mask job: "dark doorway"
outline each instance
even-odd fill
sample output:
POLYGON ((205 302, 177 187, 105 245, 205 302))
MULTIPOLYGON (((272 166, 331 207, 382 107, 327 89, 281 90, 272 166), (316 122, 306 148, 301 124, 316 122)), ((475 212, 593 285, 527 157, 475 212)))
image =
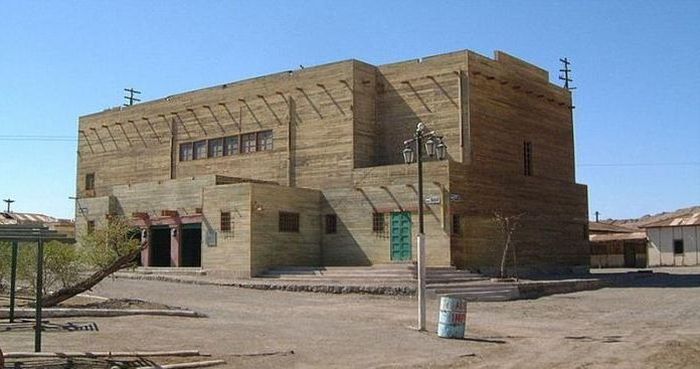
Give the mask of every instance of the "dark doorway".
POLYGON ((171 267, 171 257, 170 253, 171 245, 171 235, 169 227, 152 227, 150 233, 151 232, 149 250, 150 248, 149 266, 158 267, 171 267))
POLYGON ((636 255, 635 248, 633 244, 624 244, 624 261, 625 267, 632 268, 636 267, 636 255))
POLYGON ((182 244, 181 251, 181 266, 186 267, 201 267, 201 242, 202 236, 201 223, 195 223, 193 224, 184 224, 182 227, 182 236, 181 240, 182 244))

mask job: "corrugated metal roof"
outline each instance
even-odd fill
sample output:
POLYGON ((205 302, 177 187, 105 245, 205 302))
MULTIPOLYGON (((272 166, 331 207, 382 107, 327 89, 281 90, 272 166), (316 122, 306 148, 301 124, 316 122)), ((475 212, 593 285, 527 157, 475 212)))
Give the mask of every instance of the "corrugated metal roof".
POLYGON ((51 223, 59 221, 59 219, 46 215, 42 214, 32 213, 0 212, 0 224, 42 224, 51 223))
POLYGON ((618 233, 596 234, 590 234, 589 238, 591 242, 613 241, 616 240, 642 240, 646 239, 646 232, 633 232, 631 233, 618 233))
POLYGON ((692 213, 688 213, 680 216, 662 220, 657 222, 647 224, 642 226, 644 228, 667 227, 686 226, 696 226, 700 225, 700 212, 694 212, 692 213))
POLYGON ((625 227, 618 225, 600 222, 589 222, 589 231, 592 233, 631 233, 639 230, 636 229, 625 227))

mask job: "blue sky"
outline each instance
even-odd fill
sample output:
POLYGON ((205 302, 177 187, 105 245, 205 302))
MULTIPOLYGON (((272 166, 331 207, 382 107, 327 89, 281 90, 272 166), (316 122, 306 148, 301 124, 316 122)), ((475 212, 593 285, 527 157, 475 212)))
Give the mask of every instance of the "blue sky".
POLYGON ((77 117, 122 104, 123 88, 132 86, 142 91, 143 100, 261 75, 350 58, 379 64, 469 48, 490 57, 497 48, 548 69, 553 80, 558 76, 559 58, 566 56, 573 62, 576 140, 577 182, 589 185, 590 212, 600 211, 603 217, 631 217, 700 204, 700 1, 189 1, 2 1, 0 7, 0 143, 3 149, 0 164, 0 198, 14 197, 16 211, 40 212, 63 217, 73 217, 72 201, 68 199, 75 191, 77 117), (53 136, 52 141, 40 139, 19 140, 16 136, 53 136))

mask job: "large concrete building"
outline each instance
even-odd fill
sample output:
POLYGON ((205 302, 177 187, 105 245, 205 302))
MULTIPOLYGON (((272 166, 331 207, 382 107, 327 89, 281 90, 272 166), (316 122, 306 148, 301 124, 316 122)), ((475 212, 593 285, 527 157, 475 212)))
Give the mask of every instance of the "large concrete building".
POLYGON ((442 134, 448 147, 448 160, 425 162, 426 229, 429 266, 454 266, 488 273, 498 268, 503 238, 492 219, 494 211, 510 214, 526 213, 515 236, 520 267, 524 270, 587 270, 590 261, 587 228, 587 188, 575 182, 571 94, 565 89, 550 83, 547 71, 498 51, 493 60, 470 51, 458 52, 378 66, 351 60, 270 75, 180 94, 132 106, 116 108, 79 118, 76 225, 80 231, 100 225, 109 214, 131 217, 151 242, 141 258, 145 266, 197 266, 248 277, 274 266, 311 265, 371 265, 415 260, 418 203, 416 165, 405 165, 401 155, 403 141, 411 137, 419 121, 442 134))

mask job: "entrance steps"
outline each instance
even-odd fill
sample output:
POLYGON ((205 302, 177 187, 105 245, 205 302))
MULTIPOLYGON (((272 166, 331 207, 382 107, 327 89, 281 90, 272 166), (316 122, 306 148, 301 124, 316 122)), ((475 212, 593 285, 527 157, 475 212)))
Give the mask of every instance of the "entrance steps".
POLYGON ((140 274, 160 274, 169 275, 192 276, 197 276, 206 275, 207 273, 205 270, 199 267, 138 267, 132 272, 140 274))
POLYGON ((427 293, 437 296, 447 295, 461 297, 469 301, 504 301, 513 300, 519 298, 520 294, 517 284, 511 283, 480 281, 476 282, 436 283, 427 285, 427 293))
MULTIPOLYGON (((262 273, 258 278, 272 278, 282 280, 302 281, 325 280, 341 281, 346 280, 356 282, 365 280, 375 282, 381 281, 388 282, 399 282, 414 283, 416 279, 416 268, 414 264, 379 264, 381 265, 350 267, 342 266, 312 267, 281 267, 271 268, 262 273)), ((480 281, 486 279, 481 275, 467 271, 459 270, 453 267, 432 267, 426 269, 427 278, 425 283, 432 284, 480 281)))

